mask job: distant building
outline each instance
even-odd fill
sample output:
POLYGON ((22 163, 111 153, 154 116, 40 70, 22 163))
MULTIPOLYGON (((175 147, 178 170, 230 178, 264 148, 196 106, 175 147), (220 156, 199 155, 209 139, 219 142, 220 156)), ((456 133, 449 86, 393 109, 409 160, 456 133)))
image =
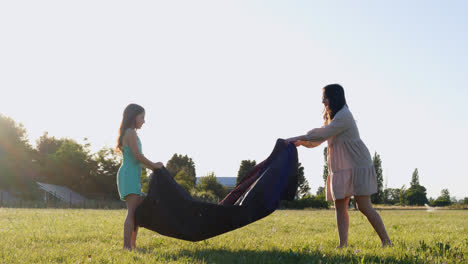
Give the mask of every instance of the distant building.
POLYGON ((228 187, 234 188, 236 185, 236 181, 237 177, 218 177, 217 179, 223 186, 228 187))
POLYGON ((39 182, 35 182, 37 183, 39 188, 42 192, 43 197, 44 201, 53 200, 51 199, 56 199, 74 204, 81 203, 87 200, 85 197, 78 193, 64 186, 49 184, 39 182))
MULTIPOLYGON (((237 177, 217 177, 217 181, 222 185, 229 191, 233 190, 236 186, 236 181, 237 177)), ((197 177, 196 182, 197 186, 199 182, 201 177, 197 177)))
POLYGON ((18 200, 11 192, 3 190, 0 190, 0 203, 6 202, 10 202, 18 200))

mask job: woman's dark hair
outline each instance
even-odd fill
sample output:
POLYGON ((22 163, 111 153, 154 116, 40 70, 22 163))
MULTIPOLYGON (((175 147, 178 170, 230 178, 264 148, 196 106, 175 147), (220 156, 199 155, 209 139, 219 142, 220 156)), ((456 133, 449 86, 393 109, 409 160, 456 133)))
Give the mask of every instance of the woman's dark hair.
POLYGON ((136 125, 136 116, 146 111, 144 109, 142 106, 135 104, 129 104, 125 109, 123 113, 123 116, 119 131, 116 148, 115 149, 116 152, 121 153, 122 151, 122 142, 126 129, 130 128, 134 128, 136 125))
POLYGON ((332 84, 325 86, 323 89, 323 98, 327 98, 329 101, 328 107, 324 107, 324 113, 323 117, 325 121, 325 124, 328 124, 334 117, 338 111, 342 109, 345 105, 347 106, 343 87, 341 85, 337 84, 332 84))

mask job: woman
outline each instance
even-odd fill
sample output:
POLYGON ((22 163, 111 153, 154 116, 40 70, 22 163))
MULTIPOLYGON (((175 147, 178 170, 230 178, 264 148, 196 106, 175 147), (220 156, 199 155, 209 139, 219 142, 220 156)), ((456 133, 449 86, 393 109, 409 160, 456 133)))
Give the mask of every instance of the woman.
POLYGON ((381 239, 382 246, 392 245, 384 225, 382 219, 372 206, 370 200, 370 195, 377 192, 376 174, 370 154, 366 146, 360 138, 358 129, 352 114, 347 106, 343 88, 338 84, 332 84, 324 87, 322 101, 324 105, 324 115, 325 125, 320 128, 316 128, 301 136, 289 138, 288 141, 294 142, 296 146, 315 147, 328 139, 328 163, 329 173, 326 186, 327 200, 334 200, 338 231, 340 243, 338 248, 347 247, 348 237, 349 218, 347 209, 350 197, 354 196, 359 210, 365 215, 381 239))

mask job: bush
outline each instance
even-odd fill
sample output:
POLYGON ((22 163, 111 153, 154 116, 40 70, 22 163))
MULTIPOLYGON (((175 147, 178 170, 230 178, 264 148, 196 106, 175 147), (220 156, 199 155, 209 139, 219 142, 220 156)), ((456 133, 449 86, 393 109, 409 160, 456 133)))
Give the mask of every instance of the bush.
POLYGON ((406 200, 409 205, 423 205, 428 202, 426 195, 426 188, 420 185, 414 185, 409 188, 406 192, 406 200))
POLYGON ((200 191, 196 192, 196 191, 192 193, 192 197, 197 200, 202 201, 214 203, 218 203, 219 202, 219 198, 211 191, 200 191))
POLYGON ((307 195, 303 197, 303 198, 291 201, 281 201, 280 206, 280 208, 296 209, 313 208, 323 208, 328 209, 329 205, 327 201, 325 200, 325 196, 323 195, 307 195))
POLYGON ((227 195, 226 190, 223 185, 222 185, 218 182, 217 178, 213 172, 205 176, 201 177, 199 182, 195 189, 196 189, 196 192, 201 193, 203 192, 208 193, 208 192, 214 195, 216 199, 214 200, 216 201, 221 200, 227 195))
POLYGON ((442 199, 439 198, 435 200, 432 204, 434 206, 447 206, 452 204, 452 202, 450 200, 442 199))
POLYGON ((450 194, 448 190, 449 189, 442 189, 441 194, 433 203, 432 205, 435 206, 447 206, 452 204, 452 202, 450 198, 450 194))

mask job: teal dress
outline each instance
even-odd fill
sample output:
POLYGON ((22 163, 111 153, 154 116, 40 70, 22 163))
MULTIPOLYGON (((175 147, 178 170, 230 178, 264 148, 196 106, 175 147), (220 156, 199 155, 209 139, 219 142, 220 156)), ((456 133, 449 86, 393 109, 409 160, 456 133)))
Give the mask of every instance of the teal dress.
MULTIPOLYGON (((136 194, 141 196, 141 183, 140 179, 142 170, 142 166, 140 162, 136 160, 132 152, 130 147, 123 145, 122 148, 123 161, 118 171, 117 176, 117 182, 119 195, 121 200, 125 201, 125 197, 129 194, 136 194)), ((139 138, 137 137, 138 148, 141 154, 142 148, 141 143, 139 138)))

